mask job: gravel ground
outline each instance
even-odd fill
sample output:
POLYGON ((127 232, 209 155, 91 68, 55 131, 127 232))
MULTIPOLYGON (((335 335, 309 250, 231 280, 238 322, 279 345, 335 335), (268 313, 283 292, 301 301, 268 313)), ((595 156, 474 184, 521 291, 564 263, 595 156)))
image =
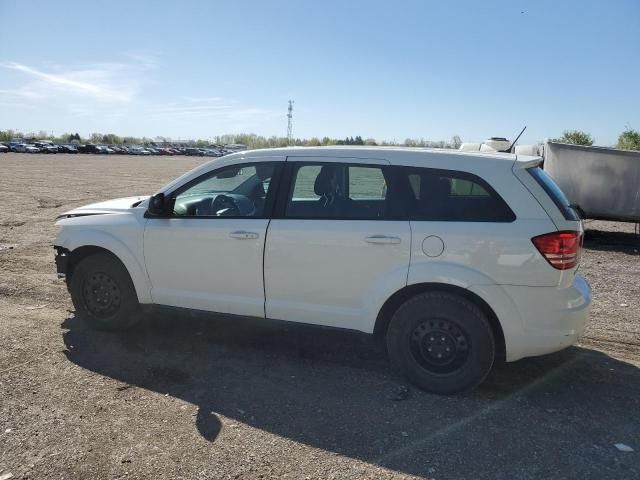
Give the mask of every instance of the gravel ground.
POLYGON ((151 192, 203 159, 1 154, 0 159, 0 415, 0 478, 136 478, 173 479, 246 478, 337 479, 370 478, 500 479, 640 479, 640 242, 629 223, 589 222, 581 270, 595 290, 591 323, 580 344, 560 353, 498 366, 481 388, 466 396, 440 397, 416 391, 391 373, 382 347, 368 336, 286 325, 172 314, 159 315, 137 330, 123 334, 92 333, 76 320, 64 285, 54 274, 52 242, 55 233, 53 221, 58 213, 92 201, 151 192), (618 451, 616 442, 633 447, 633 452, 618 451))

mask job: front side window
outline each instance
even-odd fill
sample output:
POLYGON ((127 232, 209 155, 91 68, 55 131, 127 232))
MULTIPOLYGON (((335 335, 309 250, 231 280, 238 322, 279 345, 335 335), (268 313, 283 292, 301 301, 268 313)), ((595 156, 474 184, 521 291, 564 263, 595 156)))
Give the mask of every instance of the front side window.
POLYGON ((493 222, 510 222, 515 219, 515 215, 501 197, 484 180, 477 176, 466 172, 423 168, 410 168, 400 167, 395 179, 398 184, 394 190, 398 192, 409 191, 409 195, 404 194, 400 201, 403 213, 413 220, 438 221, 493 222))
POLYGON ((265 212, 265 206, 271 185, 271 180, 276 168, 276 163, 255 163, 224 167, 200 178, 178 191, 174 198, 173 215, 181 217, 262 217, 265 212))
POLYGON ((331 164, 300 164, 294 166, 292 183, 286 207, 285 216, 291 218, 342 219, 362 220, 373 219, 383 219, 385 215, 387 188, 387 181, 382 167, 365 165, 331 164))

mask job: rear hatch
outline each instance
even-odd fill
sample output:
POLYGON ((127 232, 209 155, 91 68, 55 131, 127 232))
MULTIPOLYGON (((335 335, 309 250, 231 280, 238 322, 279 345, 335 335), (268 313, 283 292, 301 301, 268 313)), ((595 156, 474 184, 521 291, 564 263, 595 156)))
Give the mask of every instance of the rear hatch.
POLYGON ((536 248, 552 267, 558 270, 561 274, 560 286, 569 286, 579 266, 584 232, 582 221, 575 207, 571 205, 566 196, 549 175, 540 167, 541 159, 529 157, 515 161, 513 168, 514 173, 545 211, 556 227, 556 231, 534 237, 530 239, 536 248))

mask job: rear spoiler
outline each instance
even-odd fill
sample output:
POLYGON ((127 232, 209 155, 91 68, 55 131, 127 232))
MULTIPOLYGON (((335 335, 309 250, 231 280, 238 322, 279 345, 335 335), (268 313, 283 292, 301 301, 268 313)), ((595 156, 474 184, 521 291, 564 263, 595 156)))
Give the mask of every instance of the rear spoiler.
POLYGON ((517 155, 512 168, 512 170, 533 168, 538 166, 542 163, 543 159, 542 157, 538 157, 522 156, 519 159, 517 155))

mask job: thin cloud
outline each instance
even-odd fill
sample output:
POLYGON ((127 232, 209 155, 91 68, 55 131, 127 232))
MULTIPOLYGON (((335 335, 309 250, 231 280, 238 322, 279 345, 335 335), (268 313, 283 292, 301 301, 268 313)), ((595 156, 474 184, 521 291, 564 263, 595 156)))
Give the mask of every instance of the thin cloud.
POLYGON ((179 98, 183 103, 187 102, 189 103, 206 104, 228 103, 234 104, 239 103, 235 100, 227 99, 223 97, 214 96, 202 97, 184 96, 179 98))
POLYGON ((220 98, 216 98, 216 100, 210 104, 196 104, 188 101, 183 103, 177 102, 172 102, 158 107, 150 112, 151 116, 165 118, 169 117, 192 118, 205 118, 221 120, 238 121, 257 121, 262 120, 271 116, 272 112, 260 108, 244 107, 239 105, 234 101, 230 101, 220 98))
POLYGON ((139 66, 147 68, 155 68, 163 64, 156 55, 144 50, 137 50, 135 51, 124 52, 123 56, 132 60, 139 66))
POLYGON ((0 96, 21 97, 29 99, 40 98, 40 96, 35 92, 28 89, 0 89, 0 96))
POLYGON ((25 109, 34 109, 37 108, 33 105, 28 103, 24 103, 12 101, 0 101, 0 107, 4 108, 25 109))
POLYGON ((207 112, 214 112, 224 110, 228 110, 233 107, 229 105, 202 105, 198 106, 196 105, 194 106, 168 106, 157 110, 156 113, 184 113, 207 112))
POLYGON ((165 128, 202 136, 202 132, 221 131, 259 130, 282 116, 281 112, 275 112, 261 108, 257 105, 248 105, 238 100, 214 95, 190 96, 184 92, 165 97, 163 101, 158 102, 146 97, 144 87, 158 84, 163 78, 158 75, 162 67, 153 57, 142 52, 128 52, 119 55, 129 60, 113 63, 94 63, 77 66, 71 65, 36 65, 13 62, 0 62, 0 105, 6 105, 4 112, 11 112, 12 117, 28 123, 44 124, 50 129, 75 131, 82 126, 95 131, 105 131, 116 128, 127 128, 134 132, 142 128, 155 129, 159 123, 165 128))
POLYGON ((66 86, 71 88, 90 93, 100 96, 109 95, 109 92, 98 86, 83 82, 70 79, 60 75, 46 73, 24 65, 16 63, 8 63, 8 64, 1 65, 6 68, 16 70, 46 81, 53 84, 66 86))
POLYGON ((0 68, 16 71, 28 76, 33 80, 17 88, 0 90, 0 94, 25 97, 34 99, 43 98, 48 98, 61 93, 72 96, 85 97, 104 102, 130 102, 140 90, 141 80, 132 66, 124 64, 96 64, 80 69, 67 68, 63 73, 57 72, 47 72, 28 65, 12 62, 7 63, 0 63, 0 68))
POLYGON ((182 96, 176 100, 157 106, 149 112, 151 116, 164 119, 171 118, 179 118, 183 120, 196 119, 206 119, 214 122, 218 121, 229 122, 235 124, 239 122, 263 122, 276 117, 276 113, 265 109, 249 106, 243 106, 238 100, 215 96, 204 96, 200 97, 182 96))

